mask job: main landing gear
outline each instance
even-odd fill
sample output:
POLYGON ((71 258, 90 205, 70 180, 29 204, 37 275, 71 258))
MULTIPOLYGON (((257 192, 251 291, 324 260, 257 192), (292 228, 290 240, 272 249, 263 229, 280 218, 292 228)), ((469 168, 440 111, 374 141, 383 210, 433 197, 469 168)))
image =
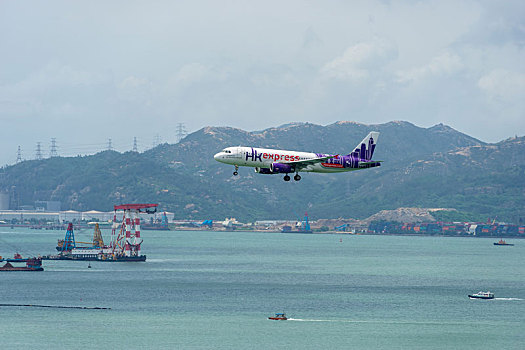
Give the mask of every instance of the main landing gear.
POLYGON ((235 171, 233 173, 234 176, 237 176, 238 175, 238 171, 239 167, 238 165, 235 165, 235 171))
MULTIPOLYGON (((294 177, 295 182, 296 181, 299 181, 301 178, 301 176, 297 173, 294 177)), ((283 179, 287 182, 290 181, 291 178, 290 177, 288 174, 286 174, 283 179)))

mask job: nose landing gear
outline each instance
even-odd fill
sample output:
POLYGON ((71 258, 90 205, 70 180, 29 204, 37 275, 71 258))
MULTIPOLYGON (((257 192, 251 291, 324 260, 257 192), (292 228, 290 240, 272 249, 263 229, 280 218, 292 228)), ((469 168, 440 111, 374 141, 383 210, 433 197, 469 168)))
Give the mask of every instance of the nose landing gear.
POLYGON ((233 173, 234 176, 237 176, 238 174, 238 170, 239 166, 237 165, 235 165, 235 171, 233 173))

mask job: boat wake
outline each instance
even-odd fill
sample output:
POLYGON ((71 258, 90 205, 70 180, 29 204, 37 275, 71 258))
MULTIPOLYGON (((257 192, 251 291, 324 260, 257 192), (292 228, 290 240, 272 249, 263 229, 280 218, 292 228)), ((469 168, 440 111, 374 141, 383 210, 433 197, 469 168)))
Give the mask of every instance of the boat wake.
POLYGON ((525 299, 517 298, 494 298, 494 300, 512 301, 521 301, 525 299))
MULTIPOLYGON (((370 320, 332 319, 304 319, 288 318, 287 321, 306 322, 317 322, 342 323, 365 324, 392 324, 397 325, 401 324, 412 325, 465 325, 470 323, 460 322, 453 322, 435 321, 431 320, 427 321, 417 321, 395 320, 370 320)), ((523 299, 505 298, 504 299, 522 300, 523 299)))
POLYGON ((291 321, 306 322, 338 322, 339 321, 334 320, 329 320, 311 319, 302 319, 288 318, 287 321, 291 321))
POLYGON ((168 259, 152 258, 148 258, 148 262, 162 263, 166 263, 178 261, 179 260, 174 258, 168 259))
POLYGON ((11 306, 16 307, 28 307, 47 308, 51 308, 70 309, 74 309, 93 310, 109 310, 112 308, 106 307, 96 307, 78 306, 74 306, 52 305, 48 305, 28 304, 0 304, 1 307, 11 306))
POLYGON ((367 322, 369 321, 365 321, 347 320, 332 320, 324 319, 326 320, 320 319, 302 319, 288 318, 287 321, 309 322, 333 322, 352 323, 360 323, 367 322))

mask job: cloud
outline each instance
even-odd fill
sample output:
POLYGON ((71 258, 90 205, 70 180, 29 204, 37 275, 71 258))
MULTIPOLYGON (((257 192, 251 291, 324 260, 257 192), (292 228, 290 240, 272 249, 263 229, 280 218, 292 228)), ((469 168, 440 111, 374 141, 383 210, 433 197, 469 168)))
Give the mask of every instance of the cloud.
POLYGON ((504 102, 512 101, 518 99, 522 99, 525 94, 525 73, 515 72, 503 69, 495 69, 480 78, 478 82, 478 87, 489 96, 490 100, 496 100, 504 102))
POLYGON ((117 94, 118 98, 124 101, 131 102, 139 102, 142 104, 151 105, 151 99, 150 97, 153 93, 153 83, 146 79, 133 76, 128 76, 117 84, 117 94))
POLYGON ((313 26, 309 26, 306 30, 303 36, 303 42, 302 47, 306 49, 313 48, 317 48, 323 45, 323 41, 322 40, 317 34, 312 27, 313 26))
POLYGON ((176 81, 180 84, 191 84, 197 82, 209 81, 211 80, 215 81, 219 81, 227 79, 228 73, 224 69, 217 65, 208 65, 197 62, 192 62, 194 63, 185 64, 178 72, 175 77, 176 81))
POLYGON ((31 74, 26 78, 10 85, 5 85, 0 87, 13 95, 30 94, 38 94, 49 91, 50 89, 63 88, 88 87, 105 83, 109 80, 104 75, 77 69, 69 65, 62 65, 54 62, 46 65, 41 69, 31 74))
POLYGON ((138 78, 134 76, 130 76, 126 78, 119 84, 119 88, 126 89, 135 89, 148 85, 148 81, 145 79, 138 78))
POLYGON ((378 40, 371 42, 362 42, 354 45, 346 49, 342 56, 337 57, 324 65, 321 69, 321 74, 326 78, 357 81, 361 81, 367 79, 370 75, 372 71, 379 70, 384 70, 386 65, 397 58, 397 48, 392 44, 385 41, 378 40))
POLYGON ((106 75, 78 69, 70 65, 64 65, 54 62, 46 65, 39 70, 29 75, 24 79, 13 83, 0 86, 0 116, 9 115, 25 116, 30 115, 37 115, 44 112, 48 116, 69 114, 73 114, 79 111, 78 105, 85 105, 90 103, 93 96, 99 94, 92 91, 100 91, 102 86, 107 85, 110 80, 106 75))
POLYGON ((197 62, 188 64, 187 64, 180 69, 176 76, 177 82, 182 83, 190 83, 209 79, 211 76, 211 67, 197 62))
POLYGON ((397 72, 397 82, 402 83, 416 83, 423 80, 451 74, 463 69, 463 64, 460 56, 450 52, 446 52, 433 58, 429 63, 423 66, 414 68, 407 70, 402 70, 397 72))

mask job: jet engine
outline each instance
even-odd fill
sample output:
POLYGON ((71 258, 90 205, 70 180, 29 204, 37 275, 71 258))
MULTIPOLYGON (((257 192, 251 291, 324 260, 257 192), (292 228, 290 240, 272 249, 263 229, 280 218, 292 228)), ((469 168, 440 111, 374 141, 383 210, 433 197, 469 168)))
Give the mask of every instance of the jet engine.
POLYGON ((275 174, 268 168, 263 168, 255 167, 255 171, 256 173, 265 174, 275 174))
POLYGON ((286 174, 295 172, 295 167, 291 165, 287 164, 279 163, 272 163, 270 166, 270 171, 272 171, 272 173, 286 173, 286 174))

